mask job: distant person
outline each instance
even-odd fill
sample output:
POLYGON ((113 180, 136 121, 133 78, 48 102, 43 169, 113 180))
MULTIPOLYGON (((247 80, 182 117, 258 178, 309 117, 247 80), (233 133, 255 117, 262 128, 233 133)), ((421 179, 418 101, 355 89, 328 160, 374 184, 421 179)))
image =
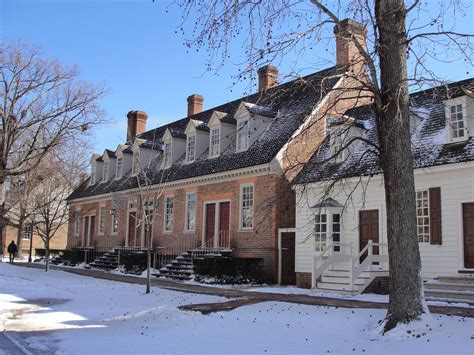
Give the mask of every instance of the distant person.
POLYGON ((17 246, 14 242, 13 240, 12 240, 8 247, 7 252, 8 250, 9 255, 9 259, 10 263, 12 263, 14 262, 15 254, 16 254, 18 250, 17 246))

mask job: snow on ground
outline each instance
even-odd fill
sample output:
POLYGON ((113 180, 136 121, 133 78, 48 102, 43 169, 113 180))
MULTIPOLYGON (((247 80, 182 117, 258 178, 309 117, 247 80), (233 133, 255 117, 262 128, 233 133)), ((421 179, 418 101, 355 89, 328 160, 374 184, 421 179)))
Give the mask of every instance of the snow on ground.
POLYGON ((220 302, 226 299, 219 297, 181 293, 153 287, 153 294, 145 295, 143 286, 96 279, 53 270, 48 273, 37 269, 31 269, 0 263, 0 331, 6 330, 8 335, 34 353, 78 354, 95 353, 219 353, 297 354, 302 353, 362 353, 383 354, 402 353, 408 354, 428 353, 437 354, 474 352, 474 319, 434 315, 431 319, 400 329, 394 334, 383 336, 379 335, 377 324, 384 316, 385 310, 328 308, 284 303, 267 302, 241 307, 229 312, 221 312, 205 315, 195 312, 177 310, 177 306, 186 304, 220 302))

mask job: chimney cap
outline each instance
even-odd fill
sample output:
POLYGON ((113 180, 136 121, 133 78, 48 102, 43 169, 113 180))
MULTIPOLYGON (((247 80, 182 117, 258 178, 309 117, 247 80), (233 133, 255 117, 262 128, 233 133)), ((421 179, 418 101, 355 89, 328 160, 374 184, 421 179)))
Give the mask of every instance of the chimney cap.
POLYGON ((145 111, 137 110, 132 110, 127 113, 127 117, 133 116, 134 115, 139 116, 143 116, 147 118, 148 116, 146 112, 145 111))
POLYGON ((259 68, 257 71, 259 74, 268 73, 278 73, 278 68, 272 65, 268 64, 264 66, 259 68))
POLYGON ((341 21, 339 26, 334 26, 334 33, 338 35, 340 27, 344 28, 349 32, 354 34, 363 35, 365 36, 367 33, 367 28, 361 23, 349 18, 347 18, 341 21))
POLYGON ((204 96, 203 96, 199 94, 193 94, 189 96, 188 97, 187 99, 188 103, 194 101, 199 101, 203 102, 204 100, 204 96))

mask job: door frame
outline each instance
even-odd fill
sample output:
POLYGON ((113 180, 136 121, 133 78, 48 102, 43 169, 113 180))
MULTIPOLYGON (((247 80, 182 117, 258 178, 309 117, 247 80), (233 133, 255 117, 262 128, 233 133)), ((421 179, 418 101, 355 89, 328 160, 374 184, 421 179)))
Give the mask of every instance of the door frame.
MULTIPOLYGON (((135 200, 130 200, 132 201, 127 201, 127 211, 126 216, 127 214, 126 223, 126 229, 125 246, 128 247, 129 245, 129 234, 130 216, 130 212, 134 212, 137 213, 137 203, 139 203, 135 200), (134 204, 135 207, 130 207, 131 204, 134 204)), ((135 235, 137 232, 138 231, 135 231, 135 235)), ((137 219, 137 214, 136 217, 137 219)), ((135 237, 136 239, 136 234, 135 237)))
POLYGON ((227 202, 229 203, 229 234, 231 229, 232 223, 232 204, 231 199, 221 199, 219 200, 213 200, 203 201, 202 225, 202 229, 201 233, 202 233, 201 241, 204 245, 206 242, 206 212, 207 212, 206 208, 208 204, 216 204, 215 220, 214 235, 214 243, 213 247, 219 246, 220 211, 220 203, 227 202))
POLYGON ((459 270, 465 270, 470 271, 474 270, 473 268, 466 268, 465 266, 464 253, 464 222, 463 205, 466 204, 470 203, 474 203, 474 202, 471 198, 470 200, 460 200, 458 206, 458 222, 459 230, 458 234, 459 246, 459 261, 458 266, 459 264, 459 270))
MULTIPOLYGON (((84 233, 81 239, 82 243, 81 243, 83 247, 90 246, 90 239, 92 230, 91 225, 91 217, 95 217, 96 216, 95 213, 91 213, 84 216, 83 227, 84 233), (87 219, 87 232, 85 226, 86 222, 87 219)), ((95 221, 94 225, 96 223, 95 221)))

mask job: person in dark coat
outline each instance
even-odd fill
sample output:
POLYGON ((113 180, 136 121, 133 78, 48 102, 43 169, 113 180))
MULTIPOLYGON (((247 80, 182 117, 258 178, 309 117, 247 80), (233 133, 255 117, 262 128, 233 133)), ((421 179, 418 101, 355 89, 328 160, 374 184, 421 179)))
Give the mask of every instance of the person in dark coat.
POLYGON ((13 263, 14 261, 15 254, 16 254, 18 250, 17 245, 13 242, 15 241, 11 241, 11 243, 9 245, 7 250, 9 254, 9 259, 10 263, 13 263))

